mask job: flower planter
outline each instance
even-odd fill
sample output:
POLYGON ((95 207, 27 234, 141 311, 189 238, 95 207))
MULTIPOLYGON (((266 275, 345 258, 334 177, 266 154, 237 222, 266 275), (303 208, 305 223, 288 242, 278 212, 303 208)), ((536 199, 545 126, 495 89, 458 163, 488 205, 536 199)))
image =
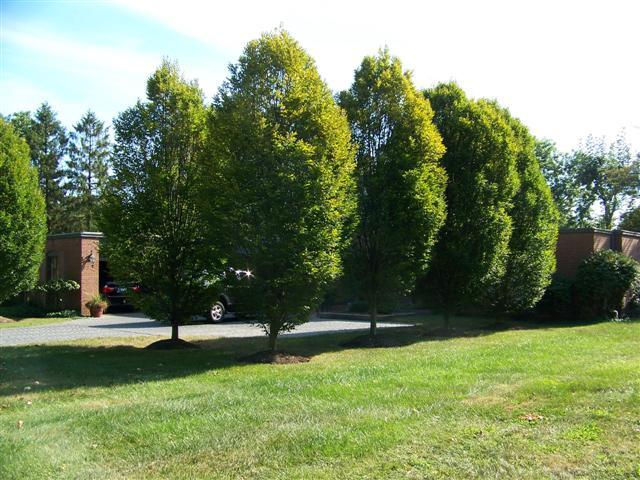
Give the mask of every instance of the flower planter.
POLYGON ((98 318, 102 316, 104 312, 105 308, 106 307, 100 306, 92 306, 94 307, 90 307, 90 311, 91 317, 98 318))

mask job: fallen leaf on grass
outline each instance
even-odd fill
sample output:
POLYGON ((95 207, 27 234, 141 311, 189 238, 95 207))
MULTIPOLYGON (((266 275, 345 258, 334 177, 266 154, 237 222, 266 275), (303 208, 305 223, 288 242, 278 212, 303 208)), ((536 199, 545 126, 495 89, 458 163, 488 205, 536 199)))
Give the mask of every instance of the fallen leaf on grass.
POLYGON ((521 420, 525 420, 529 422, 534 422, 544 420, 545 416, 544 418, 542 415, 532 413, 528 413, 519 417, 521 420))
POLYGON ((22 429, 23 428, 24 422, 21 420, 20 419, 17 423, 18 429, 22 429))

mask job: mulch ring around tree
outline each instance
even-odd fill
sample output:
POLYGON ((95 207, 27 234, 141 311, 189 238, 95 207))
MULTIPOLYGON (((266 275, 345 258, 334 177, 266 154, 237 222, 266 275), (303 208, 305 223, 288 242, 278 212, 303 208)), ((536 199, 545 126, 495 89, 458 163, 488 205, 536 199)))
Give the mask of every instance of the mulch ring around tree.
POLYGON ((245 363, 264 364, 292 364, 309 362, 311 357, 300 355, 290 354, 285 352, 277 351, 275 352, 267 350, 268 351, 261 351, 241 358, 238 360, 245 363))
POLYGON ((200 348, 199 346, 190 342, 180 339, 175 340, 169 339, 164 339, 152 343, 145 347, 145 349, 160 350, 177 350, 192 349, 196 349, 200 348))

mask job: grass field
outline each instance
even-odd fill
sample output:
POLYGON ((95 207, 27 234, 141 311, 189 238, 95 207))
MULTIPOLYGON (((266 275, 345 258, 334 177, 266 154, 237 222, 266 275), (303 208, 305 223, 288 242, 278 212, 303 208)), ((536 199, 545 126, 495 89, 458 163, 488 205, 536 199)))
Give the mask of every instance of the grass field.
POLYGON ((576 326, 531 325, 496 331, 458 323, 459 337, 437 338, 421 335, 418 329, 382 333, 395 338, 402 346, 373 349, 345 349, 339 344, 354 337, 354 333, 282 340, 283 350, 314 356, 309 363, 288 365, 246 365, 236 359, 265 347, 263 339, 199 341, 203 349, 191 351, 156 351, 140 349, 154 339, 84 341, 43 347, 7 347, 0 349, 0 478, 7 479, 273 478, 346 479, 377 478, 573 478, 618 479, 640 478, 640 321, 576 326))

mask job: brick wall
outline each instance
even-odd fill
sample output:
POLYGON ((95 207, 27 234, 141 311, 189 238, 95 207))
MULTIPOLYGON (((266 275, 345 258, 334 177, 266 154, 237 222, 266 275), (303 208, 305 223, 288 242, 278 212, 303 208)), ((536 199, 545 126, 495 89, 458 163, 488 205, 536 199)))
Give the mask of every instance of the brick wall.
POLYGON ((576 274, 578 266, 582 260, 590 255, 594 252, 594 233, 592 229, 581 230, 561 230, 558 236, 556 251, 556 272, 560 277, 571 278, 576 274))
POLYGON ((606 249, 611 249, 619 251, 640 261, 640 233, 616 230, 607 230, 588 228, 582 229, 562 229, 559 234, 556 249, 557 273, 560 277, 571 278, 575 276, 579 264, 592 253, 606 249))
MULTIPOLYGON (((78 233, 51 235, 47 239, 45 260, 40 270, 40 278, 42 282, 48 280, 48 276, 69 280, 74 280, 80 284, 80 290, 69 293, 63 297, 63 308, 79 310, 83 316, 90 314, 85 304, 90 298, 99 292, 99 243, 102 234, 82 232, 78 233), (49 257, 55 257, 55 270, 49 257)), ((56 299, 50 298, 41 299, 50 308, 56 308, 52 303, 56 299)))

